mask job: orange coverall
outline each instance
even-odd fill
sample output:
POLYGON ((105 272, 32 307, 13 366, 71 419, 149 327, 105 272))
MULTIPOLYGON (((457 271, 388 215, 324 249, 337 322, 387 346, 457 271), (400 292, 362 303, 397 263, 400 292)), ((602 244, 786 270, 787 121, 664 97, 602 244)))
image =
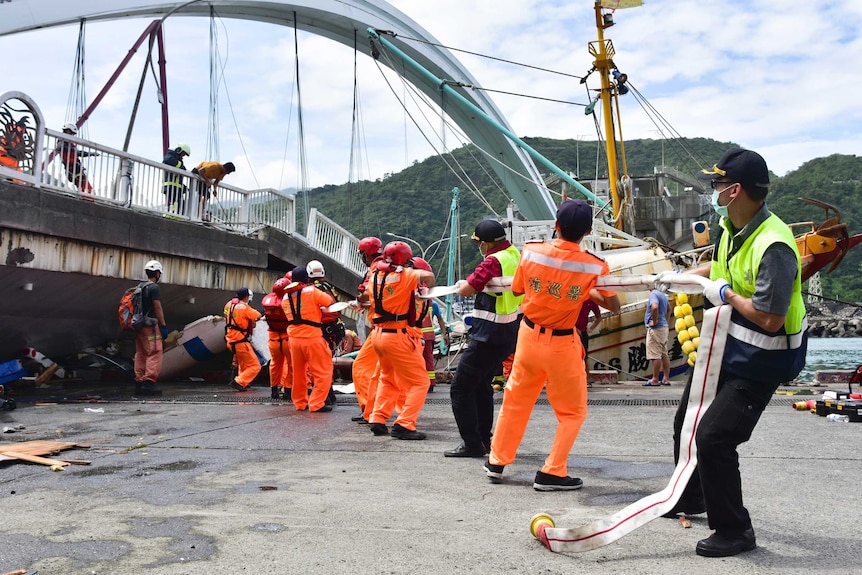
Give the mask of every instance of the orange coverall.
POLYGON ((287 333, 288 321, 281 306, 282 297, 274 293, 270 293, 263 297, 262 303, 268 326, 268 345, 271 357, 269 367, 271 388, 291 389, 292 384, 292 363, 290 354, 288 334, 287 333))
POLYGON ((245 302, 235 298, 226 304, 224 312, 227 322, 227 330, 225 336, 228 347, 235 354, 239 372, 235 380, 237 384, 247 388, 259 373, 261 366, 256 354, 248 338, 254 330, 255 324, 260 318, 261 314, 245 302))
MULTIPOLYGON (((506 466, 514 461, 535 403, 545 385, 548 400, 558 420, 558 424, 552 447, 541 472, 562 477, 567 476, 567 459, 587 413, 587 389, 583 347, 574 329, 583 301, 588 298, 598 276, 610 273, 607 263, 580 248, 579 244, 558 238, 550 242, 526 243, 511 287, 515 294, 525 294, 521 306, 524 316, 519 329, 514 361, 491 444, 490 464, 506 466)), ((599 290, 607 297, 614 296, 614 292, 599 290)))
MULTIPOLYGON (((394 423, 408 430, 415 431, 419 413, 423 407, 428 390, 428 378, 422 353, 423 347, 421 337, 416 330, 408 326, 407 318, 375 323, 373 345, 380 364, 380 375, 373 410, 368 422, 385 424, 399 403, 399 396, 404 395, 403 406, 394 423)), ((419 284, 419 271, 406 267, 400 272, 382 272, 377 270, 366 289, 373 300, 375 283, 382 296, 381 302, 375 302, 374 319, 381 318, 383 309, 392 314, 407 316, 412 302, 412 297, 419 284)))
POLYGON ((312 412, 320 410, 324 405, 332 384, 333 368, 331 351, 326 341, 322 336, 322 307, 328 307, 336 301, 333 296, 318 289, 312 285, 301 284, 301 289, 289 292, 283 297, 282 307, 289 323, 288 328, 289 345, 293 371, 292 401, 298 412, 307 409, 312 412), (312 376, 315 383, 312 394, 308 396, 308 373, 312 376))
MULTIPOLYGON (((373 410, 379 376, 379 365, 377 355, 374 349, 373 342, 375 330, 371 329, 368 336, 356 356, 352 367, 353 381, 357 400, 362 411, 364 419, 368 420, 373 410)), ((368 284, 377 265, 381 258, 377 257, 371 263, 364 281, 359 287, 360 294, 365 293, 368 284)), ((370 317, 374 317, 374 305, 373 298, 371 298, 369 311, 370 317)))

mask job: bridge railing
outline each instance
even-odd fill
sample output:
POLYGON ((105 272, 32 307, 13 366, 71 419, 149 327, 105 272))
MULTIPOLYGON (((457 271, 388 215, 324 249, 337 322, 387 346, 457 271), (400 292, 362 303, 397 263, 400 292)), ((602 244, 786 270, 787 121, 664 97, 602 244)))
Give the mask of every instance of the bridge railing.
POLYGON ((159 214, 173 219, 204 223, 228 231, 249 234, 268 226, 303 239, 313 248, 359 275, 364 274, 365 268, 358 255, 358 239, 345 229, 315 210, 308 217, 307 239, 296 232, 295 196, 273 189, 245 190, 223 182, 209 198, 203 181, 191 172, 166 165, 160 161, 142 157, 47 128, 42 113, 32 99, 19 91, 0 94, 0 145, 0 177, 59 193, 77 196, 83 199, 159 214), (22 125, 18 153, 13 153, 9 143, 16 134, 8 131, 22 125))

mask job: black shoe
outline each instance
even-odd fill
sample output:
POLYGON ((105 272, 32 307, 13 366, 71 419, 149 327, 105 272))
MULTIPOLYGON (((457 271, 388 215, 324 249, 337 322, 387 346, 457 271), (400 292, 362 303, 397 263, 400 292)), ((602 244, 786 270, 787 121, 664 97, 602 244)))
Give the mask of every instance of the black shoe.
POLYGON ((676 502, 678 503, 668 512, 661 516, 667 518, 676 519, 681 514, 688 516, 706 513, 705 503, 702 501, 693 504, 689 502, 676 502))
POLYGON ((322 413, 331 412, 333 409, 332 405, 324 405, 324 406, 317 410, 311 411, 314 413, 322 413))
POLYGON ((444 457, 483 458, 488 454, 484 447, 469 447, 464 443, 455 448, 444 452, 444 457))
POLYGON ((359 414, 361 415, 351 417, 351 421, 359 423, 368 423, 363 414, 359 414))
POLYGON ((547 491, 553 491, 576 490, 582 488, 583 484, 581 479, 567 476, 563 477, 548 474, 538 471, 536 474, 533 486, 534 490, 546 492, 547 491))
POLYGON ((247 387, 244 387, 236 382, 235 380, 232 380, 229 384, 230 387, 236 391, 247 391, 247 387))
POLYGON ((375 436, 382 436, 389 435, 389 431, 385 424, 381 423, 370 423, 369 428, 375 436))
POLYGON ((271 387, 271 399, 280 399, 281 395, 278 387, 271 387))
POLYGON ((699 541, 696 546, 696 554, 701 556, 710 557, 726 557, 736 555, 743 552, 752 550, 756 548, 756 540, 753 528, 749 528, 740 534, 731 534, 715 532, 707 538, 699 541))
POLYGON ((283 388, 283 392, 282 399, 284 401, 292 402, 292 389, 290 388, 283 388))
POLYGON ((136 386, 136 395, 141 396, 161 396, 163 392, 158 388, 151 382, 146 381, 136 386))
POLYGON ((497 484, 502 483, 502 477, 503 471, 505 466, 491 464, 489 459, 487 458, 483 468, 487 476, 491 482, 497 484))
POLYGON ((394 438, 404 440, 423 440, 427 437, 425 433, 415 430, 411 430, 403 427, 397 423, 393 425, 390 435, 394 438))

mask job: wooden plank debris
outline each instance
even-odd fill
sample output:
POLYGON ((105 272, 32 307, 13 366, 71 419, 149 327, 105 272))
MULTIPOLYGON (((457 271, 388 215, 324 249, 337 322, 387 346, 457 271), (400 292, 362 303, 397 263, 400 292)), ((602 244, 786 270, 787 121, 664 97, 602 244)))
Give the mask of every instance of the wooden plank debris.
POLYGON ((34 441, 0 444, 0 461, 7 460, 16 460, 33 462, 49 466, 77 464, 89 465, 90 461, 82 460, 66 460, 46 458, 41 456, 56 454, 64 450, 76 448, 88 449, 90 445, 82 445, 74 443, 53 441, 38 441, 34 441))

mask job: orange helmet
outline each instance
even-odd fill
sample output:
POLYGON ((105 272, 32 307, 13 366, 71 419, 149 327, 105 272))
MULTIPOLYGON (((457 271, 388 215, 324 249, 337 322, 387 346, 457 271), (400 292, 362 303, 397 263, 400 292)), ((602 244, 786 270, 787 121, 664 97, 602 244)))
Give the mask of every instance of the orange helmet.
POLYGON ((285 278, 280 278, 274 282, 272 289, 273 293, 278 296, 283 296, 285 288, 293 281, 291 279, 285 278))
POLYGON ((394 241, 387 244, 383 250, 383 254, 386 261, 396 266, 404 266, 412 256, 412 250, 409 245, 401 241, 394 241))
POLYGON ((360 240, 358 246, 358 251, 368 256, 376 256, 380 254, 382 250, 382 244, 381 240, 375 237, 367 237, 360 240))
POLYGON ((413 268, 431 272, 433 271, 431 267, 426 260, 422 258, 417 256, 412 258, 413 268))

